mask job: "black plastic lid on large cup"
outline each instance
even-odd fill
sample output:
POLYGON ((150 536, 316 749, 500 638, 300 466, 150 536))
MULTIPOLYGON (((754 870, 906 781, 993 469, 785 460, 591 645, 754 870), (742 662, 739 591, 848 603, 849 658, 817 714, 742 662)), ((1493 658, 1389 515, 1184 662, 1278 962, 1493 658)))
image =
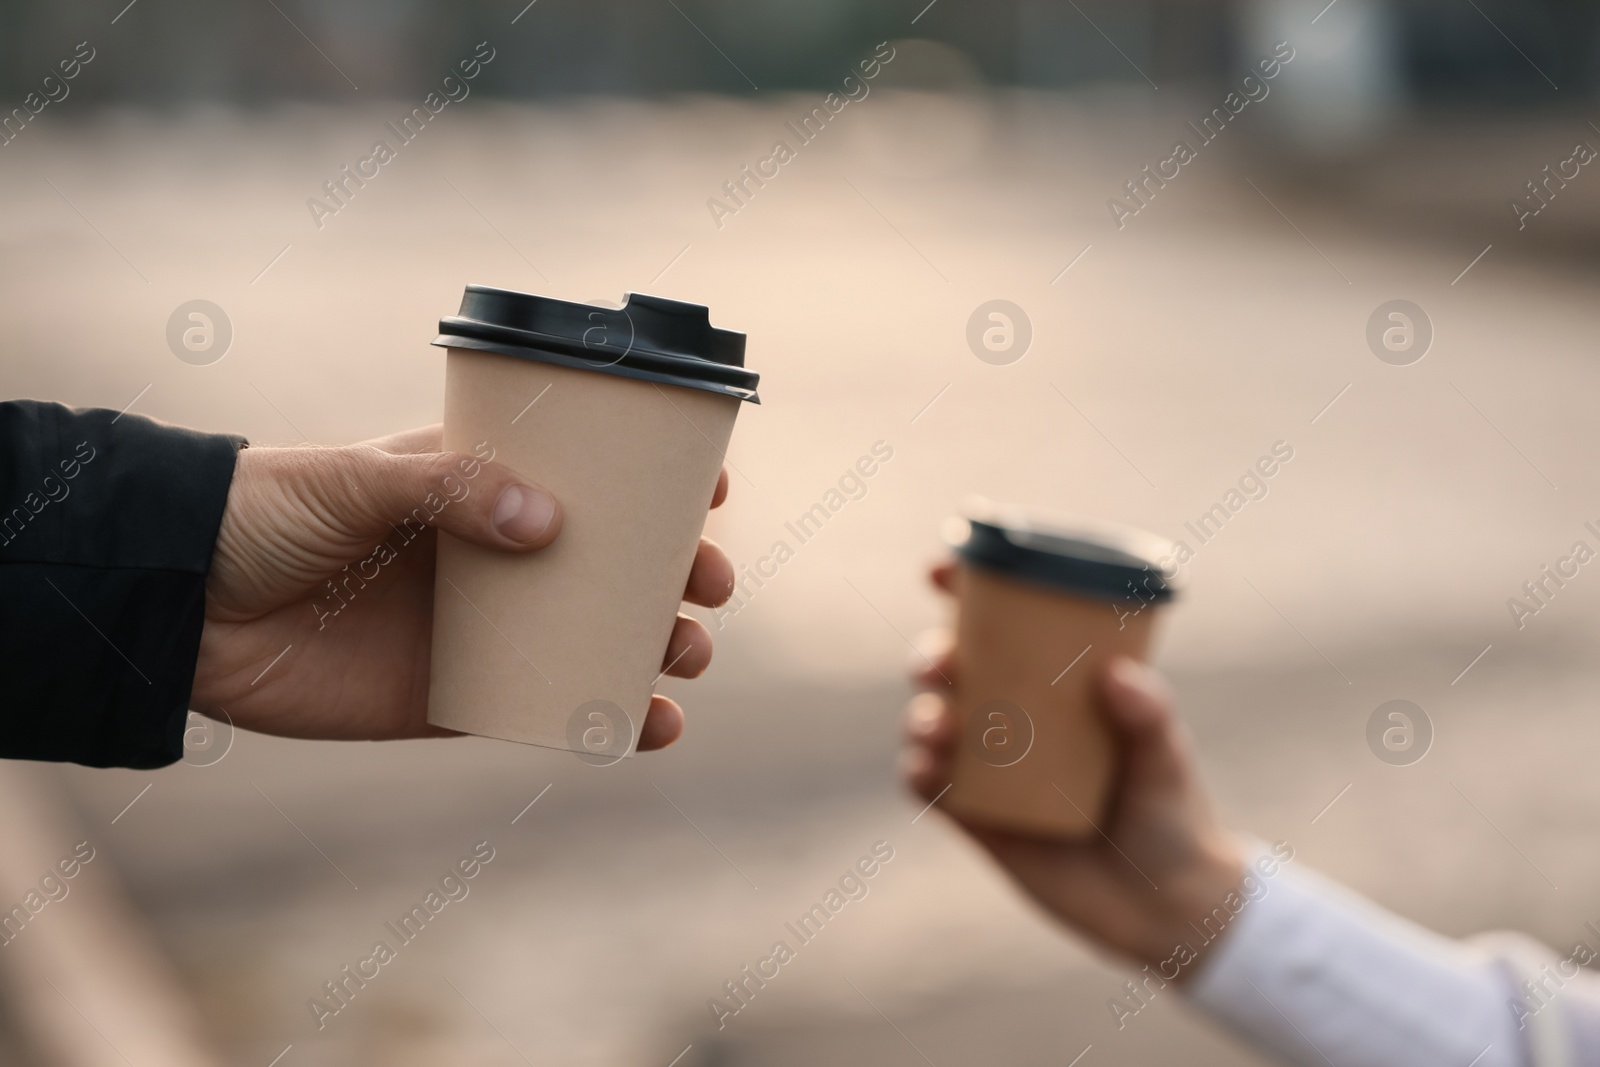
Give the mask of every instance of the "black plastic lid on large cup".
POLYGON ((1160 536, 1104 523, 1046 521, 1018 509, 1005 509, 981 503, 970 506, 950 540, 964 562, 1025 581, 1045 585, 1080 595, 1113 600, 1135 597, 1146 603, 1165 603, 1177 593, 1173 581, 1163 577, 1161 562, 1175 546, 1160 536))
POLYGON ((628 292, 621 308, 609 308, 473 284, 466 287, 458 315, 443 318, 434 345, 483 351, 665 384, 705 390, 756 403, 759 374, 744 368, 745 334, 712 327, 706 306, 628 292))

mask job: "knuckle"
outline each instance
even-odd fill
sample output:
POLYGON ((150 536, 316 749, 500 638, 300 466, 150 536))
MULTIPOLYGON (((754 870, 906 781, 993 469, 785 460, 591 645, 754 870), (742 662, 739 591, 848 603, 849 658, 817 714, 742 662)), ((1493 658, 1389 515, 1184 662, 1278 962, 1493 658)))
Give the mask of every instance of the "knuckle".
POLYGON ((452 453, 432 453, 415 457, 419 462, 418 478, 421 483, 431 489, 439 490, 445 488, 448 480, 458 480, 457 464, 459 457, 452 453))

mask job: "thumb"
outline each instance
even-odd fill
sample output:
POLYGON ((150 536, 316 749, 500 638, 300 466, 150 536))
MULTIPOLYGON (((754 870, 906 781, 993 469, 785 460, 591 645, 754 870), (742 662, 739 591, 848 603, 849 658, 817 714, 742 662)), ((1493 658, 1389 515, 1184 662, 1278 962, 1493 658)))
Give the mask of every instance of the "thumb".
POLYGON ((1172 691, 1158 672, 1128 657, 1114 658, 1107 666, 1101 678, 1102 710, 1121 743, 1124 779, 1128 786, 1140 792, 1183 788, 1189 779, 1191 764, 1186 737, 1174 713, 1172 691))
POLYGON ((554 540, 562 526, 562 510, 554 495, 500 464, 484 461, 468 453, 446 452, 392 454, 370 445, 320 450, 317 458, 324 464, 320 503, 330 521, 357 540, 366 540, 392 526, 435 527, 469 543, 503 551, 525 551, 544 547, 554 540))

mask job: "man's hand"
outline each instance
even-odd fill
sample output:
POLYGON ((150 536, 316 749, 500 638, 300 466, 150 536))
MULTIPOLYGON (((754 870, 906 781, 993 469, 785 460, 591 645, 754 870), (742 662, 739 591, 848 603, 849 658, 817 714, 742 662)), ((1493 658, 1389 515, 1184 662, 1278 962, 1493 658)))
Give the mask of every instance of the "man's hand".
MULTIPOLYGON (((428 498, 449 499, 430 524, 470 543, 506 552, 534 552, 555 540, 562 524, 560 502, 506 468, 471 455, 440 452, 441 427, 432 425, 345 448, 251 448, 240 451, 207 583, 206 617, 191 703, 198 711, 227 715, 235 725, 256 731, 303 738, 371 740, 450 735, 426 722, 430 659, 436 535, 431 527, 408 542, 392 528, 428 498), (381 541, 395 546, 395 555, 329 619, 312 607, 330 597, 325 582, 369 555, 381 541)), ((714 607, 726 602, 733 588, 733 567, 718 546, 702 540, 684 595, 689 602, 714 607)), ((675 677, 696 677, 710 664, 711 636, 700 622, 680 614, 663 660, 675 677)), ((683 709, 666 697, 654 696, 641 731, 639 749, 658 749, 676 741, 683 728, 683 709)), ((729 484, 724 470, 711 506, 721 505, 729 484)))
MULTIPOLYGON (((1102 948, 1142 964, 1161 964, 1181 941, 1199 946, 1190 922, 1198 924, 1240 886, 1245 870, 1242 846, 1217 821, 1196 769, 1189 740, 1174 715, 1170 689, 1156 672, 1125 656, 1108 662, 1100 683, 1100 711, 1117 739, 1120 763, 1100 834, 1077 843, 1039 840, 964 826, 1041 906, 1102 948)), ((949 765, 961 735, 943 691, 961 669, 954 651, 946 649, 916 680, 929 691, 916 697, 907 708, 903 770, 911 789, 930 801, 950 783, 949 765)), ((952 568, 946 564, 933 570, 934 584, 949 590, 952 568)), ((1191 965, 1180 972, 1180 980, 1195 970, 1191 965)))

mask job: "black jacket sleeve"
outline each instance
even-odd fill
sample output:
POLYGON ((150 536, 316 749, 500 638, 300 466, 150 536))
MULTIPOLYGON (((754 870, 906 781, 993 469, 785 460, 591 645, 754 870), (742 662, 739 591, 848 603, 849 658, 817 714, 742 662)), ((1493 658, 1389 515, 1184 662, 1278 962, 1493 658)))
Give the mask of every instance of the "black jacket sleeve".
POLYGON ((178 428, 136 415, 32 401, 0 402, 0 757, 75 762, 92 766, 161 767, 178 760, 204 617, 205 582, 242 439, 178 428))

